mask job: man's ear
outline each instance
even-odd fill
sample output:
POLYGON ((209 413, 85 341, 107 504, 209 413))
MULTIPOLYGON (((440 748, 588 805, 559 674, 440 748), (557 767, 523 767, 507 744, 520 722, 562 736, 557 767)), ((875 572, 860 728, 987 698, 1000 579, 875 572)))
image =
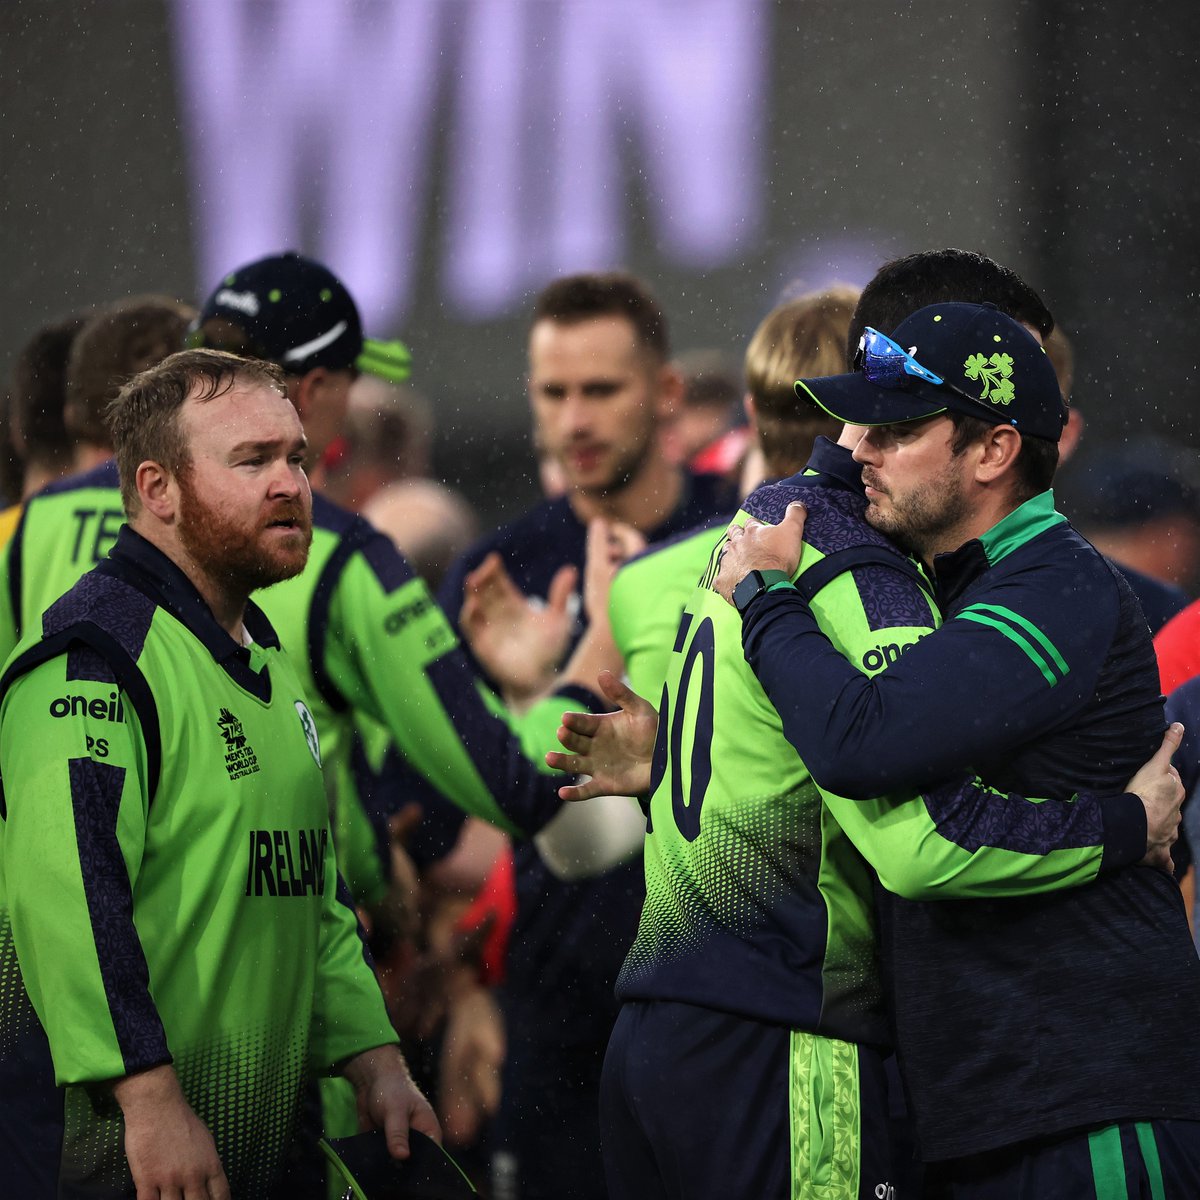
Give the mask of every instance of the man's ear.
POLYGON ((316 367, 299 377, 287 376, 288 397, 292 402, 303 424, 311 415, 328 379, 330 372, 325 367, 316 367))
POLYGON ((162 465, 152 460, 141 462, 136 472, 135 483, 141 508, 164 523, 170 524, 177 515, 179 491, 177 481, 162 465))
POLYGON ((1021 435, 1011 425, 992 425, 979 443, 979 456, 976 468, 976 479, 981 483, 992 483, 1012 469, 1021 447, 1021 435))
POLYGON ((757 408, 756 403, 752 394, 748 392, 743 395, 742 405, 743 409, 751 435, 752 440, 757 437, 757 408))
POLYGON ((1068 418, 1059 441, 1059 461, 1060 465, 1066 462, 1074 452, 1084 432, 1085 422, 1081 412, 1071 407, 1068 411, 1068 418))
POLYGON ((660 367, 658 373, 658 390, 656 408, 659 420, 669 420, 678 414, 682 408, 685 388, 684 376, 676 364, 669 362, 660 367))

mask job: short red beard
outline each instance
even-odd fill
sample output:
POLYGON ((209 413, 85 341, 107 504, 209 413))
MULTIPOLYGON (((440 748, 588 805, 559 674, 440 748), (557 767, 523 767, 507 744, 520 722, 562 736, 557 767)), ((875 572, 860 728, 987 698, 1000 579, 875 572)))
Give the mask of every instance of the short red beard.
POLYGON ((181 545, 204 572, 223 586, 246 595, 299 574, 306 564, 312 537, 311 514, 301 498, 278 501, 251 526, 236 524, 209 505, 193 487, 190 471, 179 476, 181 494, 177 528, 181 545), (292 546, 269 544, 262 538, 263 530, 278 521, 292 521, 303 542, 292 546))

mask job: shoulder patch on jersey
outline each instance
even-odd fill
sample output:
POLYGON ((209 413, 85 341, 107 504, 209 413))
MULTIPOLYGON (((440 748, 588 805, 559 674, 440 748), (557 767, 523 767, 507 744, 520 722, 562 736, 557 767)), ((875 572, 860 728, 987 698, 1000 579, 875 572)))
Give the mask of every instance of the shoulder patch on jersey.
POLYGON ((385 592, 390 594, 411 581, 416 576, 410 565, 391 540, 381 533, 372 530, 372 536, 362 545, 362 556, 385 592))
POLYGON ((86 622, 97 626, 107 632, 135 662, 140 656, 157 608, 155 602, 140 591, 122 580, 101 572, 89 572, 67 593, 47 609, 42 619, 43 636, 48 639, 73 626, 86 622))
POLYGON ((852 569, 853 577, 869 628, 873 631, 883 629, 903 627, 933 627, 936 621, 927 596, 910 575, 901 571, 860 567, 852 569))
POLYGON ((788 504, 795 502, 803 503, 808 513, 805 525, 805 541, 825 555, 858 546, 879 546, 901 557, 900 552, 881 534, 865 521, 866 501, 862 496, 837 488, 801 485, 786 481, 760 487, 743 503, 743 508, 751 517, 775 525, 785 517, 788 504))

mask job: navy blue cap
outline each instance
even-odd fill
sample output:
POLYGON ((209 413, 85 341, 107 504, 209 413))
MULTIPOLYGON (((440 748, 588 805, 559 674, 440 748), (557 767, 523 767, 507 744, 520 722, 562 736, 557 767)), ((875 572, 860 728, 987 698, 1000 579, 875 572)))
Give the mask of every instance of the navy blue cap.
POLYGON ((1054 368, 1041 345, 1026 328, 990 304, 951 303, 928 306, 906 318, 890 336, 920 364, 945 381, 940 385, 907 375, 901 388, 872 383, 861 370, 849 374, 796 381, 796 392, 808 397, 840 421, 867 426, 915 421, 951 411, 1016 428, 1021 434, 1058 442, 1067 416, 1054 368))
POLYGON ((403 343, 365 340, 358 308, 344 285, 328 268, 293 251, 260 259, 227 274, 209 296, 188 332, 188 346, 229 350, 275 362, 288 374, 301 375, 320 366, 334 371, 353 367, 399 383, 409 375, 410 355, 403 343))

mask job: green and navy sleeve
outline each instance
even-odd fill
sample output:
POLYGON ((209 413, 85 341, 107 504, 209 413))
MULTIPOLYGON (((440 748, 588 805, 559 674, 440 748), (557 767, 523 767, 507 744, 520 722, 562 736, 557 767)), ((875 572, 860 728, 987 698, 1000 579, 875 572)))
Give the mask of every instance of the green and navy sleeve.
POLYGON ((375 1047, 398 1042, 360 933, 350 894, 338 873, 332 838, 326 845, 325 886, 321 915, 309 1052, 311 1068, 316 1075, 328 1074, 350 1057, 375 1047))
POLYGON ((529 759, 509 726, 483 699, 483 686, 460 647, 454 631, 423 580, 416 576, 385 536, 370 531, 356 552, 347 557, 328 595, 328 622, 312 622, 326 630, 323 645, 313 657, 320 687, 341 706, 364 711, 387 728, 407 761, 424 780, 461 808, 512 833, 533 834, 559 810, 557 787, 562 779, 529 759))
MULTIPOLYGON (((1137 796, 1086 793, 1044 802, 987 786, 968 768, 972 755, 957 756, 959 711, 952 709, 922 727, 918 746, 911 726, 898 737, 879 717, 860 715, 864 728, 853 728, 855 762, 843 764, 844 747, 829 748, 824 726, 832 717, 811 694, 820 684, 799 652, 781 650, 779 643, 794 635, 791 615, 798 609, 806 616, 804 652, 817 645, 829 675, 863 689, 882 688, 953 631, 938 630, 924 590, 907 572, 867 563, 819 591, 803 587, 804 577, 820 578, 820 566, 865 532, 886 547, 863 523, 859 498, 819 489, 822 503, 809 502, 811 511, 799 588, 781 587, 761 597, 749 608, 742 628, 747 657, 781 719, 785 735, 800 754, 845 830, 892 890, 913 897, 936 891, 940 896, 993 894, 1062 886, 1085 881, 1099 871, 1139 861, 1145 853, 1145 811, 1137 796), (876 761, 891 754, 909 754, 922 766, 940 750, 946 757, 919 777, 880 777, 876 761), (771 648, 761 647, 758 631, 761 612, 785 612, 774 620, 771 648), (874 790, 841 788, 842 778, 857 768, 872 784, 874 790), (852 605, 846 590, 852 577, 859 604, 852 605), (865 803, 864 811, 856 814, 844 795, 865 803)), ((804 497, 779 485, 747 503, 752 514, 768 521, 781 518, 787 500, 804 497)), ((960 678, 968 673, 972 658, 950 656, 960 678)), ((997 719, 993 712, 986 723, 994 738, 997 719)))
MULTIPOLYGON (((1034 800, 992 789, 976 777, 961 776, 918 795, 903 793, 858 802, 821 790, 826 805, 841 828, 876 871, 884 887, 909 899, 1020 895, 1078 885, 1095 878, 1105 852, 1101 801, 1097 797, 1077 797, 1074 803, 1034 800)), ((920 638, 930 633, 928 602, 918 585, 905 573, 869 563, 837 576, 814 596, 811 610, 842 659, 867 676, 876 676, 908 653, 920 638)), ((1144 814, 1140 802, 1133 798, 1137 812, 1144 815, 1134 862, 1145 852, 1144 814)))
POLYGON ((1028 798, 989 787, 977 777, 965 777, 922 794, 889 796, 868 801, 854 801, 822 791, 825 805, 888 890, 909 900, 1015 896, 1055 890, 1093 881, 1101 870, 1138 862, 1145 848, 1144 819, 1141 840, 1129 839, 1122 859, 1106 851, 1103 809, 1106 798, 1081 793, 1069 802, 1028 798))
POLYGON ((786 732, 820 783, 838 793, 861 799, 905 787, 930 785, 1036 735, 1092 693, 1096 680, 1095 644, 1113 630, 1117 609, 1102 596, 1092 596, 1083 622, 1073 596, 1027 586, 1017 579, 1011 587, 991 590, 986 601, 954 613, 934 635, 921 638, 878 675, 868 678, 838 653, 819 628, 805 599, 795 591, 780 589, 762 597, 748 609, 743 624, 743 644, 749 662, 784 721, 786 732))
MULTIPOLYGON (((1060 589, 1031 588, 1019 577, 1010 587, 991 590, 986 601, 967 607, 870 679, 844 659, 821 632, 804 597, 785 588, 763 597, 748 609, 742 630, 746 657, 783 720, 785 732, 821 786, 838 795, 859 799, 922 788, 931 814, 945 828, 962 828, 961 792, 944 790, 944 782, 1025 742, 1081 705, 1097 684, 1096 637, 1115 624, 1117 606, 1105 604, 1102 588, 1090 588, 1089 621, 1082 623, 1070 596, 1051 604, 1060 589)), ((1145 852, 1145 813, 1138 797, 1120 793, 1092 796, 1086 807, 1100 816, 1105 870, 1137 862, 1145 852)), ((1052 830, 1046 829, 1043 851, 1056 846, 1052 830)), ((1068 570, 1059 581, 1070 589, 1068 570)))
POLYGON ((146 959, 133 919, 133 900, 145 845, 149 799, 145 744, 133 705, 127 701, 107 663, 87 647, 75 646, 17 678, 6 694, 0 716, 0 755, 6 804, 3 859, 13 938, 26 988, 48 1036, 59 1084, 110 1080, 172 1060, 153 997, 146 959))

